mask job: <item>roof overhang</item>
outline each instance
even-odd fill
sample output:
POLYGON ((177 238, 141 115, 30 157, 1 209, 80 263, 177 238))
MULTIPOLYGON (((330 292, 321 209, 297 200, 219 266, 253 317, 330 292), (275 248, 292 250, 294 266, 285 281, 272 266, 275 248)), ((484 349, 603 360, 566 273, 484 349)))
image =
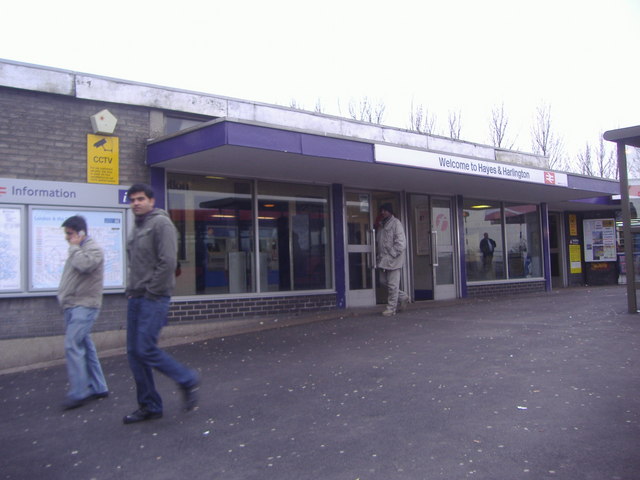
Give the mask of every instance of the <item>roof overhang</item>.
POLYGON ((350 188, 391 190, 442 195, 461 195, 468 197, 536 203, 546 202, 552 210, 591 210, 601 208, 617 208, 611 201, 611 195, 619 192, 618 182, 590 177, 568 175, 568 186, 547 185, 441 171, 433 169, 387 164, 376 161, 375 143, 343 137, 330 136, 271 125, 251 123, 225 118, 216 120, 164 137, 150 141, 147 147, 147 164, 175 172, 222 176, 256 178, 280 181, 329 184, 338 183, 350 188))
POLYGON ((640 149, 640 125, 638 126, 629 127, 613 130, 608 131, 603 134, 603 138, 606 140, 618 143, 622 143, 626 145, 635 147, 640 149))

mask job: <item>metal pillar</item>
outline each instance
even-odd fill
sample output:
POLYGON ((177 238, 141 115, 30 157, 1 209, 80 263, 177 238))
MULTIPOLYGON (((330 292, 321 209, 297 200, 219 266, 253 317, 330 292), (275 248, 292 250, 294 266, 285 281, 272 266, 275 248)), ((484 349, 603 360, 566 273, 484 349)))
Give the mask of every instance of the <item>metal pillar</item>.
POLYGON ((626 146, 632 146, 640 149, 640 125, 637 126, 608 131, 603 134, 603 138, 608 141, 615 142, 617 146, 617 151, 620 186, 622 218, 623 222, 624 255, 626 267, 628 312, 632 314, 638 314, 637 304, 636 289, 635 268, 633 254, 633 245, 631 223, 630 202, 627 161, 626 152, 626 146))
POLYGON ((637 305, 636 288, 635 269, 633 253, 633 243, 631 231, 630 197, 629 195, 628 172, 626 154, 626 144, 623 142, 617 142, 617 151, 621 196, 621 203, 623 230, 624 248, 624 255, 626 268, 628 313, 638 313, 637 305))

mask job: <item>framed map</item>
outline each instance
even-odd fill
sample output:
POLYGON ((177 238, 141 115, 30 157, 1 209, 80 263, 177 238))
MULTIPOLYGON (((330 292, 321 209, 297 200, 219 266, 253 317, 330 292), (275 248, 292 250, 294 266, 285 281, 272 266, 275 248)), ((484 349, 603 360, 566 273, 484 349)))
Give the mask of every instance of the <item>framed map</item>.
POLYGON ((125 288, 125 242, 124 211, 101 209, 92 210, 62 209, 51 207, 29 207, 29 257, 30 261, 29 276, 29 290, 54 290, 58 288, 64 264, 68 254, 68 245, 65 239, 61 225, 68 218, 74 215, 80 215, 84 217, 87 223, 88 233, 102 248, 105 256, 105 264, 104 285, 105 289, 116 288, 125 288))
POLYGON ((0 292, 20 291, 23 287, 22 283, 23 275, 23 250, 22 246, 23 230, 23 208, 19 206, 0 206, 0 292))

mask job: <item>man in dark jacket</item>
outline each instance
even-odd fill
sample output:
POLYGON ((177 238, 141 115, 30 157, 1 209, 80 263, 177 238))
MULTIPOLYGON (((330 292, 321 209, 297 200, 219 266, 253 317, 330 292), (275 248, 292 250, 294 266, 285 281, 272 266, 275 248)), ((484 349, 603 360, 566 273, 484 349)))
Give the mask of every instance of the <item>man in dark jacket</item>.
POLYGON ((166 324, 171 294, 175 285, 175 274, 177 263, 177 241, 176 230, 167 213, 155 207, 154 191, 146 184, 135 184, 128 190, 127 195, 132 210, 135 216, 135 225, 127 243, 128 267, 127 293, 128 301, 127 328, 127 350, 129 362, 137 387, 138 409, 122 419, 125 424, 161 418, 163 411, 162 400, 155 387, 152 369, 156 369, 174 380, 182 390, 185 410, 192 410, 197 404, 197 391, 200 381, 197 372, 184 366, 158 347, 157 343, 162 327, 166 324))
POLYGON ((483 259, 482 257, 483 271, 485 275, 489 275, 492 269, 492 263, 494 251, 496 247, 496 242, 490 238, 488 233, 485 232, 483 238, 480 242, 479 247, 482 253, 483 259))
POLYGON ((108 396, 108 389, 95 346, 91 338, 91 330, 101 308, 103 289, 104 255, 101 248, 88 234, 86 220, 80 216, 71 216, 62 223, 69 248, 68 257, 65 263, 58 290, 57 297, 65 317, 65 354, 70 388, 63 404, 64 409, 78 408, 91 400, 108 396))

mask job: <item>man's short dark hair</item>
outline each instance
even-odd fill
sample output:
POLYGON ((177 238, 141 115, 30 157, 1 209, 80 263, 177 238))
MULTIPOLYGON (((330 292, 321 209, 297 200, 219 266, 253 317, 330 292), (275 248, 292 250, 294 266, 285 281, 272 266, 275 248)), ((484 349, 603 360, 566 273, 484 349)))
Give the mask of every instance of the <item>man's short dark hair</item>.
POLYGON ((68 228, 76 232, 84 231, 86 233, 88 232, 87 225, 85 218, 81 216, 78 215, 67 218, 63 223, 62 226, 64 228, 68 228))
POLYGON ((391 204, 392 203, 384 203, 379 207, 379 211, 385 210, 386 211, 393 215, 393 208, 391 204))
POLYGON ((132 185, 127 192, 127 199, 129 199, 132 194, 143 192, 149 199, 154 198, 154 192, 152 188, 147 184, 141 183, 132 185))

